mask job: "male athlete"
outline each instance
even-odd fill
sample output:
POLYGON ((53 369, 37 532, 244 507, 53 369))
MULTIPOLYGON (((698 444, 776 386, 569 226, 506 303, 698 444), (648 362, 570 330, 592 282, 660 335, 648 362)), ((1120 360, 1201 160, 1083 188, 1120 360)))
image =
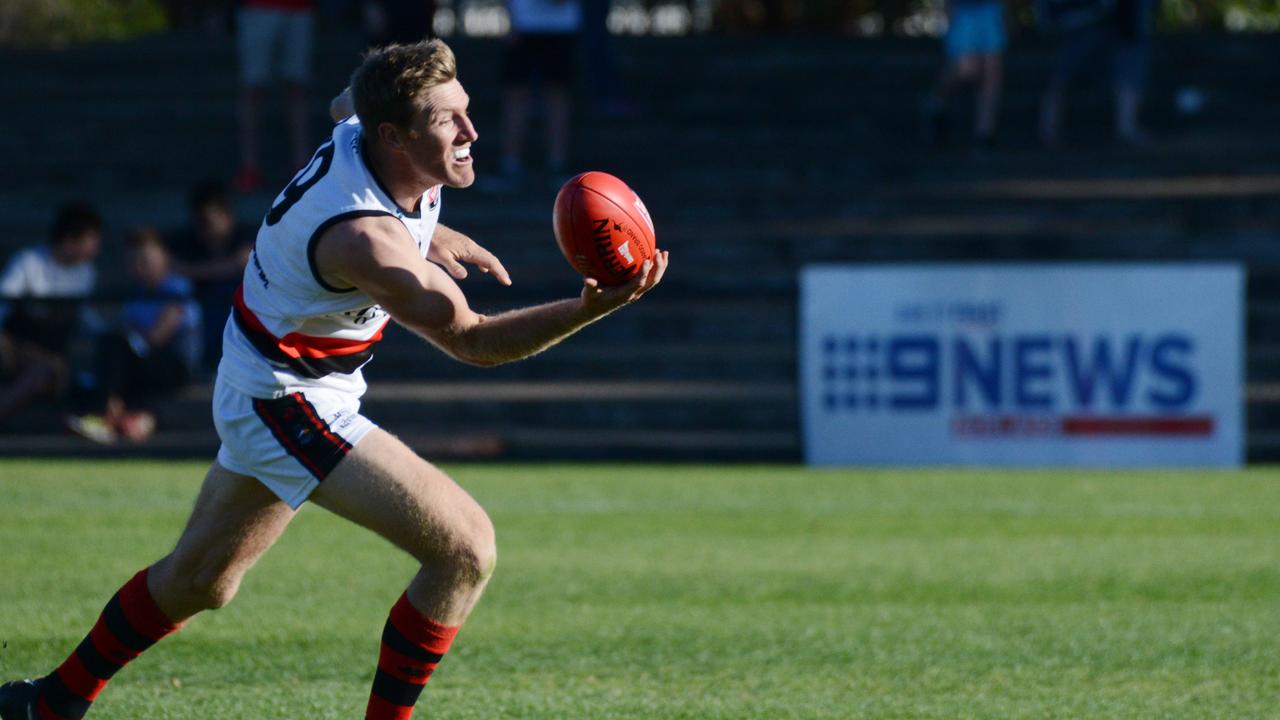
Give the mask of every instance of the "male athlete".
POLYGON ((392 541, 421 563, 421 569, 389 613, 366 720, 408 720, 424 685, 484 589, 496 563, 494 531, 488 516, 460 486, 358 412, 365 384, 360 370, 390 317, 458 360, 486 367, 534 355, 645 293, 660 281, 669 261, 664 251, 627 285, 607 288, 588 278, 579 297, 484 317, 471 309, 456 283, 438 264, 462 278, 464 260, 510 284, 502 264, 468 238, 437 224, 443 187, 466 188, 475 181, 470 150, 478 136, 467 114, 469 98, 457 79, 453 51, 439 40, 372 51, 352 76, 349 92, 356 116, 339 123, 309 163, 277 197, 261 228, 224 334, 224 352, 214 389, 214 420, 223 444, 205 480, 187 526, 172 553, 137 574, 110 600, 93 629, 61 666, 40 680, 8 683, 0 688, 0 720, 74 720, 83 717, 110 679, 126 664, 202 610, 222 608, 233 598, 244 574, 281 534, 307 499, 392 541))

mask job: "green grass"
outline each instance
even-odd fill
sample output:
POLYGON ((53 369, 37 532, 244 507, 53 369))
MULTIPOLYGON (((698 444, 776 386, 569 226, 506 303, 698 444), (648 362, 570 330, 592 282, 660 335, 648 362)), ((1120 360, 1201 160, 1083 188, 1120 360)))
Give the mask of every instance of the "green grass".
MULTIPOLYGON (((811 471, 793 468, 550 465, 449 467, 489 510, 499 530, 500 561, 490 589, 425 694, 419 716, 438 718, 1229 718, 1280 718, 1280 471, 1139 473, 920 471, 811 471)), ((412 563, 374 536, 310 507, 254 571, 231 607, 199 618, 121 673, 90 714, 97 719, 360 718, 385 614, 414 570, 412 563)), ((4 461, 0 465, 0 669, 5 678, 46 672, 74 647, 110 594, 132 573, 170 548, 192 502, 203 467, 190 463, 4 461)))

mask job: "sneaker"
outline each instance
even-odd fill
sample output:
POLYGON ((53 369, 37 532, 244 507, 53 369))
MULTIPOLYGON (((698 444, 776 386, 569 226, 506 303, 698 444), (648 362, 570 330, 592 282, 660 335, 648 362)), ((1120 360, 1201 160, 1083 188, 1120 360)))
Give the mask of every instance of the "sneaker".
POLYGON ((127 412, 116 422, 115 429, 120 436, 134 443, 144 443, 152 437, 156 428, 155 416, 148 411, 137 411, 135 412, 127 412))
POLYGON ((29 679, 0 684, 0 720, 38 720, 36 701, 38 693, 38 687, 35 681, 29 679))
POLYGON ((107 419, 100 415, 70 415, 65 420, 66 428, 76 434, 98 444, 111 445, 117 441, 118 433, 107 419))

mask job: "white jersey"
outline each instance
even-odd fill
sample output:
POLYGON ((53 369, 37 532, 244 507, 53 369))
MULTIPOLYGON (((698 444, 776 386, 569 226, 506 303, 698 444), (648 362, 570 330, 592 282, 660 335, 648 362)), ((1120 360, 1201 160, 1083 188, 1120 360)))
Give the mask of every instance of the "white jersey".
POLYGON ((328 388, 359 397, 366 390, 361 368, 369 359, 390 317, 361 290, 330 286, 317 272, 314 255, 317 241, 334 224, 355 218, 382 215, 399 218, 425 258, 434 233, 440 210, 440 185, 427 190, 414 213, 399 208, 369 167, 362 146, 362 127, 354 116, 336 126, 331 139, 320 146, 309 163, 275 199, 260 228, 225 330, 218 379, 252 397, 271 398, 310 388, 328 388))

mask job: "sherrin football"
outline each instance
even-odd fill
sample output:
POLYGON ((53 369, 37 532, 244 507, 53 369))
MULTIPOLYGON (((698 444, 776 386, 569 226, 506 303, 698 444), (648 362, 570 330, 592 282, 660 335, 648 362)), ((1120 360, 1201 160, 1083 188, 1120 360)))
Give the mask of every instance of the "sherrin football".
POLYGON ((553 213, 554 232, 561 251, 572 266, 584 276, 594 278, 602 285, 620 285, 639 274, 645 261, 655 256, 655 233, 653 223, 643 202, 623 181, 607 173, 593 171, 580 174, 566 182, 557 195, 553 213))

